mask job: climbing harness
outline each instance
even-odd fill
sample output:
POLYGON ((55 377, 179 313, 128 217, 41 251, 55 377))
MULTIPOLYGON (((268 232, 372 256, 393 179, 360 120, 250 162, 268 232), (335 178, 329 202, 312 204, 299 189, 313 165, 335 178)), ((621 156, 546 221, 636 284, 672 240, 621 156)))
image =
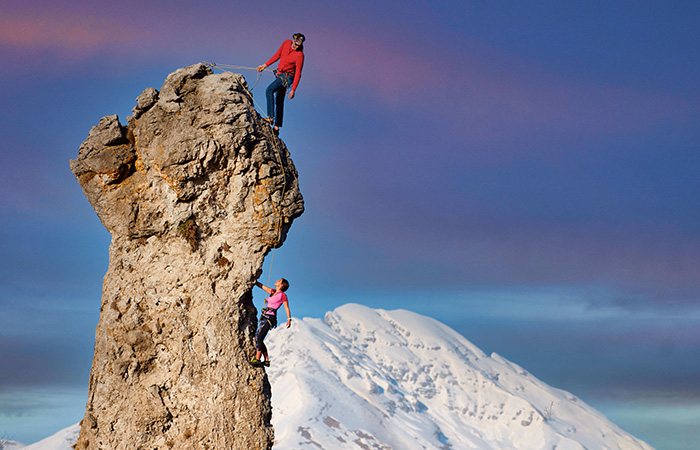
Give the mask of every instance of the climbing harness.
POLYGON ((275 315, 271 315, 266 313, 268 311, 274 311, 276 312, 276 310, 272 308, 264 307, 261 311, 261 315, 260 320, 266 320, 270 326, 270 328, 276 328, 277 326, 277 321, 276 314, 275 315))
MULTIPOLYGON (((287 178, 281 156, 281 152, 278 144, 279 138, 272 133, 272 128, 266 127, 262 129, 267 129, 266 136, 275 148, 279 166, 283 176, 283 183, 280 203, 277 205, 279 209, 279 219, 275 241, 271 246, 272 252, 268 277, 268 285, 270 284, 272 267, 274 260, 275 249, 279 244, 283 219, 283 215, 282 202, 286 193, 287 178)), ((277 70, 267 69, 260 71, 254 67, 202 62, 213 69, 216 68, 220 70, 233 73, 228 69, 241 70, 254 70, 258 73, 256 82, 248 91, 252 91, 259 83, 263 71, 271 72, 277 77, 281 78, 286 88, 288 88, 290 81, 286 78, 290 75, 283 72, 278 74, 277 70)), ((258 105, 251 93, 249 97, 262 113, 263 108, 258 105)), ((264 121, 268 122, 271 126, 274 122, 274 119, 268 117, 264 117, 264 121)), ((270 198, 272 201, 272 195, 270 192, 270 198)))
POLYGON ((293 82, 294 77, 294 73, 290 72, 278 72, 275 70, 273 72, 277 78, 279 78, 286 89, 288 89, 293 82))

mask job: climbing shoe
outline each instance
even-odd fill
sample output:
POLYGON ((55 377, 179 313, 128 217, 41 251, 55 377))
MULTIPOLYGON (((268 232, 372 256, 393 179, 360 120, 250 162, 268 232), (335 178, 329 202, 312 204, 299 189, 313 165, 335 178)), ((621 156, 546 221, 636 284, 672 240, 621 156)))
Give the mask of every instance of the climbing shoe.
POLYGON ((263 363, 259 360, 258 359, 254 359, 250 361, 250 364, 254 367, 262 367, 263 363))
POLYGON ((263 366, 268 367, 270 366, 270 361, 264 361, 262 364, 263 366))

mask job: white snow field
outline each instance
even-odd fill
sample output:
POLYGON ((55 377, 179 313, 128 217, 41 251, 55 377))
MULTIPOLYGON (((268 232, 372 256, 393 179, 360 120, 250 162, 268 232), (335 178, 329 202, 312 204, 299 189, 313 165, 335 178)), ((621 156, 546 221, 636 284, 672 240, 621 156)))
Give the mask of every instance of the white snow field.
POLYGON ((272 362, 268 372, 273 389, 273 422, 276 434, 274 450, 324 450, 487 449, 559 450, 652 449, 648 445, 625 432, 570 393, 548 386, 520 367, 495 354, 488 356, 452 329, 430 318, 403 310, 390 311, 376 310, 354 304, 348 304, 326 314, 325 318, 296 320, 290 329, 279 327, 270 333, 267 344, 272 362))
POLYGON ((79 425, 75 424, 58 432, 53 435, 33 444, 26 446, 19 444, 15 446, 10 446, 5 449, 6 450, 73 450, 72 446, 77 442, 78 436, 80 429, 79 425))

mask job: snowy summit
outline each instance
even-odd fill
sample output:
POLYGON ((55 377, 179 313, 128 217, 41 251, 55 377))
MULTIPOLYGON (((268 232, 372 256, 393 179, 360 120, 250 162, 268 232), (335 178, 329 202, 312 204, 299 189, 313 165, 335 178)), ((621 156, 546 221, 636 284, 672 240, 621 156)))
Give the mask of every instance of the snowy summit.
POLYGON ((326 314, 324 320, 307 318, 295 322, 291 329, 279 327, 270 334, 268 345, 272 361, 268 372, 272 386, 273 420, 276 450, 419 449, 581 449, 652 449, 648 445, 625 432, 570 393, 548 386, 520 367, 495 354, 488 356, 455 331, 433 319, 403 310, 391 311, 376 310, 350 303, 326 314))

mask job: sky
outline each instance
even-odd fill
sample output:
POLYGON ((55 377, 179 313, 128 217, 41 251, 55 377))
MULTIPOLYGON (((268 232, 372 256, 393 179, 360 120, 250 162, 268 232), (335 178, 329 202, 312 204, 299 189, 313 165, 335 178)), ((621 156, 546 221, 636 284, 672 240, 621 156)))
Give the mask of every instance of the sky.
MULTIPOLYGON (((306 61, 296 97, 287 101, 282 136, 298 170, 307 211, 294 222, 285 245, 267 258, 262 279, 289 278, 292 315, 316 317, 350 301, 381 309, 409 309, 445 322, 488 353, 496 351, 553 386, 570 391, 657 449, 693 449, 700 436, 700 122, 700 3, 689 1, 422 1, 288 2, 190 1, 3 0, 0 11, 0 435, 30 444, 82 419, 110 238, 85 198, 67 163, 102 116, 118 114, 123 124, 141 91, 160 87, 169 72, 201 61, 252 67, 264 63, 292 33, 304 32, 306 61)), ((265 75, 252 92, 260 105, 272 75, 265 75)), ((242 71, 252 86, 257 73, 242 71)))

